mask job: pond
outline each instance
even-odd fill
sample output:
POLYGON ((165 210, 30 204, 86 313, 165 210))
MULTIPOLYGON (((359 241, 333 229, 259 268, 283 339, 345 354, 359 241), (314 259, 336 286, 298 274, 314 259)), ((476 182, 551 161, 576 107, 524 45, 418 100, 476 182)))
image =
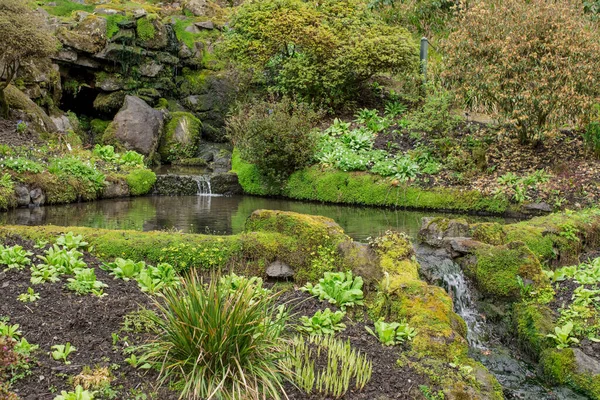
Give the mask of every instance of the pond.
MULTIPOLYGON (((246 196, 178 196, 174 197, 158 196, 133 198, 104 200, 93 202, 17 209, 4 213, 0 213, 0 223, 7 225, 39 225, 82 226, 111 229, 154 230, 165 230, 174 229, 189 233, 234 234, 242 231, 246 220, 253 211, 259 209, 270 209, 325 216, 333 219, 343 227, 347 234, 356 240, 363 241, 370 236, 374 236, 391 229, 405 232, 415 238, 421 224, 421 218, 428 216, 446 216, 456 218, 457 214, 448 214, 425 211, 412 211, 325 204, 246 196)), ((466 216, 470 221, 492 221, 505 222, 503 218, 466 216)))

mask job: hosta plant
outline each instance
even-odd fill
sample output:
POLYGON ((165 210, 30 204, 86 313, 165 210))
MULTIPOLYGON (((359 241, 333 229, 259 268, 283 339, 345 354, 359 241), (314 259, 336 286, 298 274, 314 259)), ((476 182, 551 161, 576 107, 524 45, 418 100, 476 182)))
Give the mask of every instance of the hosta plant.
POLYGON ((129 259, 117 258, 113 262, 109 263, 105 263, 101 268, 107 271, 116 278, 122 279, 126 281, 131 279, 135 279, 146 266, 146 265, 143 261, 135 262, 129 259))
POLYGON ((56 243, 57 245, 62 246, 67 249, 72 249, 85 248, 88 246, 88 242, 84 241, 82 235, 76 235, 72 232, 67 232, 69 233, 64 234, 57 238, 56 243))
POLYGON ((60 279, 60 274, 56 267, 44 264, 39 264, 39 265, 31 267, 31 275, 30 282, 34 285, 41 284, 47 282, 58 282, 60 279))
POLYGON ((232 272, 232 273, 221 277, 219 282, 222 290, 228 290, 232 294, 237 292, 240 287, 247 286, 254 288, 255 296, 262 296, 270 294, 272 292, 270 290, 262 287, 263 283, 262 279, 258 277, 252 277, 248 278, 243 276, 239 276, 232 272))
POLYGON ((8 270, 12 269, 21 270, 32 263, 30 257, 34 253, 24 250, 22 246, 17 245, 10 247, 4 247, 0 245, 0 264, 6 265, 8 270))
POLYGON ((59 274, 73 274, 74 270, 87 267, 82 258, 83 254, 75 249, 68 250, 64 248, 60 248, 57 244, 46 250, 44 256, 38 256, 39 259, 43 261, 43 263, 38 265, 38 268, 54 267, 59 274))
POLYGON ((169 264, 165 263, 161 263, 154 267, 149 265, 147 268, 141 270, 137 277, 135 278, 139 286, 142 291, 150 294, 154 294, 169 286, 177 284, 179 280, 174 268, 169 264))
POLYGON ((355 305, 364 305, 363 300, 364 296, 362 290, 363 280, 360 276, 353 277, 352 272, 325 272, 324 277, 320 279, 316 285, 313 285, 309 282, 301 289, 317 297, 322 301, 326 300, 330 303, 339 306, 342 310, 355 305))
POLYGON ((287 312, 281 310, 275 303, 277 294, 256 298, 254 287, 245 281, 234 292, 219 283, 219 279, 213 276, 207 285, 192 271, 179 285, 164 288, 160 301, 156 305, 161 315, 149 316, 158 328, 158 336, 151 342, 137 348, 140 363, 148 363, 159 369, 161 382, 171 381, 184 398, 208 398, 228 400, 247 398, 269 398, 275 400, 285 397, 282 382, 285 372, 279 363, 285 352, 286 340, 282 337, 287 319, 287 312))
POLYGON ((416 330, 410 326, 405 322, 400 323, 396 322, 387 323, 382 319, 375 322, 375 331, 368 327, 365 327, 368 332, 379 339, 382 344, 386 346, 391 346, 405 342, 407 340, 412 340, 416 335, 416 330))
POLYGON ((333 334, 346 328, 345 324, 341 322, 346 313, 342 311, 333 312, 328 308, 323 311, 319 310, 312 317, 304 316, 300 318, 301 325, 298 330, 317 335, 328 334, 333 334))
POLYGON ((554 339, 556 343, 556 347, 559 349, 567 348, 571 345, 580 343, 577 338, 571 336, 572 330, 573 332, 574 324, 570 321, 562 326, 558 326, 554 328, 554 334, 547 334, 547 337, 554 339))
POLYGON ((74 270, 74 277, 67 279, 67 288, 81 295, 89 294, 90 293, 99 296, 103 296, 103 288, 108 286, 102 282, 97 280, 94 268, 82 268, 74 270))

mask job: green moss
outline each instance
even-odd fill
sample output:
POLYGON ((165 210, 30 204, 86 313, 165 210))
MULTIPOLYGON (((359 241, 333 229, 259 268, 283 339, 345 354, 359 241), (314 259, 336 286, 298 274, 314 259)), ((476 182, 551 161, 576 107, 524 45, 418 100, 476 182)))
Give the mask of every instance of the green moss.
POLYGON ((16 199, 12 184, 8 187, 4 187, 0 186, 0 210, 3 211, 16 207, 16 199))
POLYGON ((212 72, 204 69, 198 70, 193 70, 189 68, 184 68, 182 72, 180 88, 180 94, 183 96, 206 93, 207 91, 206 80, 211 73, 212 72))
POLYGON ((194 33, 186 31, 186 28, 190 26, 193 22, 192 20, 188 20, 178 19, 173 26, 176 36, 179 41, 184 43, 189 49, 194 49, 194 44, 198 35, 194 33))
POLYGON ((550 309, 546 306, 533 303, 522 302, 513 305, 513 323, 517 336, 522 347, 530 354, 536 357, 545 349, 553 347, 553 342, 546 335, 554 331, 554 318, 550 309))
POLYGON ((140 39, 143 41, 151 40, 155 37, 156 33, 156 29, 149 16, 139 19, 137 22, 137 27, 136 29, 139 40, 140 39))
POLYGON ((366 173, 346 172, 334 170, 323 170, 318 167, 312 167, 295 172, 290 176, 286 184, 280 187, 270 185, 260 174, 257 168, 241 159, 238 152, 234 151, 232 162, 232 168, 238 175, 240 182, 246 193, 260 195, 283 195, 292 199, 312 200, 335 203, 359 204, 364 205, 452 210, 457 211, 480 211, 494 213, 503 213, 509 209, 509 204, 505 200, 487 197, 476 191, 463 191, 445 188, 425 189, 414 186, 394 187, 390 180, 366 173))
POLYGON ((172 162, 181 159, 194 157, 198 149, 198 145, 201 137, 201 131, 202 125, 200 120, 190 113, 184 112, 174 112, 166 126, 164 135, 160 145, 158 151, 161 156, 162 160, 172 162))
POLYGON ((64 17, 70 16, 74 11, 84 11, 90 13, 94 11, 95 6, 93 5, 82 4, 69 0, 43 0, 43 8, 51 15, 57 16, 64 17), (55 5, 48 5, 48 3, 52 3, 55 5))
POLYGON ((107 24, 107 32, 106 34, 108 39, 112 38, 115 34, 119 32, 120 29, 118 25, 120 22, 127 21, 128 18, 126 16, 119 14, 116 14, 112 15, 106 16, 107 24))
POLYGON ((99 137, 103 135, 111 121, 107 120, 94 119, 90 121, 90 126, 92 134, 99 137))
POLYGON ((544 378, 550 383, 556 385, 565 385, 570 381, 572 373, 575 367, 575 358, 572 349, 558 349, 552 348, 543 351, 540 357, 540 365, 544 378))
POLYGON ((146 194, 149 192, 156 181, 156 174, 148 169, 137 169, 132 171, 126 176, 126 180, 129 187, 131 195, 141 195, 146 194))
POLYGON ((208 164, 206 160, 202 158, 183 158, 185 159, 180 159, 173 162, 174 165, 193 166, 199 166, 203 167, 208 165, 206 164, 208 164))
POLYGON ((472 235, 473 239, 478 241, 492 245, 501 245, 506 243, 506 233, 505 233, 502 225, 498 223, 479 223, 472 226, 472 235))
POLYGON ((169 103, 167 99, 163 98, 159 98, 155 107, 157 109, 165 109, 165 110, 169 108, 169 103))
POLYGON ((123 104, 126 95, 124 91, 115 91, 117 92, 105 93, 99 93, 93 103, 94 108, 98 111, 102 113, 107 113, 109 114, 115 112, 121 108, 123 104))

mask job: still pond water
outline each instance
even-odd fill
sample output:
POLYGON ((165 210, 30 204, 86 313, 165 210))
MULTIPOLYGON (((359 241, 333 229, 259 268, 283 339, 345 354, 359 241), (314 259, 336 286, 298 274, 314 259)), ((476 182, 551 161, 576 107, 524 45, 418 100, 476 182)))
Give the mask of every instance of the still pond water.
MULTIPOLYGON (((220 196, 150 196, 134 198, 105 200, 85 203, 18 209, 0 214, 0 223, 15 225, 41 225, 82 226, 111 229, 154 230, 166 230, 175 229, 188 233, 232 234, 242 232, 246 218, 256 209, 266 209, 292 211, 300 213, 325 216, 333 219, 342 226, 348 235, 359 241, 364 241, 367 237, 377 235, 391 229, 402 231, 415 238, 421 224, 421 218, 428 216, 446 216, 456 218, 457 214, 447 214, 424 211, 409 211, 335 205, 245 196, 224 197, 220 196)), ((505 222, 501 218, 467 216, 469 221, 492 221, 505 222)))

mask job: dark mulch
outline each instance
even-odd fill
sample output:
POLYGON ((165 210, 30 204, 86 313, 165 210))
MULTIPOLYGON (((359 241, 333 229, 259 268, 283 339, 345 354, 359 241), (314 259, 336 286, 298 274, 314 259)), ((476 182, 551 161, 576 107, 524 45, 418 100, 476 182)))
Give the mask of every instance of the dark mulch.
POLYGON ((42 143, 37 133, 27 132, 21 133, 17 133, 16 129, 17 121, 11 120, 0 119, 0 144, 4 145, 15 146, 28 146, 42 143))
MULTIPOLYGON (((147 393, 152 393, 151 383, 157 379, 153 372, 145 373, 135 369, 125 362, 122 344, 113 347, 111 334, 119 332, 126 314, 151 305, 151 300, 137 288, 137 283, 132 281, 115 280, 99 267, 100 262, 86 253, 85 260, 89 267, 95 267, 97 279, 109 285, 104 291, 107 295, 101 298, 92 295, 78 296, 64 287, 65 279, 60 282, 33 286, 30 282, 30 270, 0 272, 0 316, 9 316, 11 324, 19 324, 24 337, 31 343, 39 345, 40 349, 36 354, 38 361, 32 369, 32 374, 14 384, 12 389, 24 400, 36 400, 53 399, 56 395, 49 390, 73 390, 66 378, 79 374, 84 366, 120 366, 113 372, 114 378, 112 387, 117 388, 121 394, 118 398, 123 398, 132 389, 141 390, 147 393), (78 349, 68 357, 72 364, 68 365, 50 358, 51 346, 69 342, 78 349), (33 287, 40 295, 40 299, 33 303, 23 303, 17 300, 18 295, 27 291, 27 287, 33 287)), ((8 245, 18 244, 41 255, 41 250, 33 249, 33 243, 20 240, 4 241, 8 245)), ((161 390, 160 399, 178 398, 172 394, 161 390)), ((123 338, 128 333, 120 333, 123 338)))
MULTIPOLYGON (((367 325, 374 330, 373 323, 356 322, 357 319, 365 319, 365 314, 345 319, 346 329, 335 336, 343 340, 349 340, 353 347, 366 355, 373 363, 373 371, 371 381, 359 392, 349 391, 343 398, 347 400, 404 399, 424 399, 419 389, 419 385, 430 385, 429 379, 407 366, 399 367, 397 362, 404 348, 398 347, 385 347, 373 336, 366 331, 365 326, 367 325)), ((306 293, 299 291, 291 291, 283 294, 281 300, 291 305, 296 319, 303 315, 311 316, 317 311, 329 307, 335 312, 337 308, 328 303, 323 303, 306 293)), ((287 394, 291 400, 320 400, 324 398, 318 395, 308 396, 290 385, 286 385, 287 394)), ((326 360, 318 359, 315 366, 321 368, 326 367, 326 360)))

